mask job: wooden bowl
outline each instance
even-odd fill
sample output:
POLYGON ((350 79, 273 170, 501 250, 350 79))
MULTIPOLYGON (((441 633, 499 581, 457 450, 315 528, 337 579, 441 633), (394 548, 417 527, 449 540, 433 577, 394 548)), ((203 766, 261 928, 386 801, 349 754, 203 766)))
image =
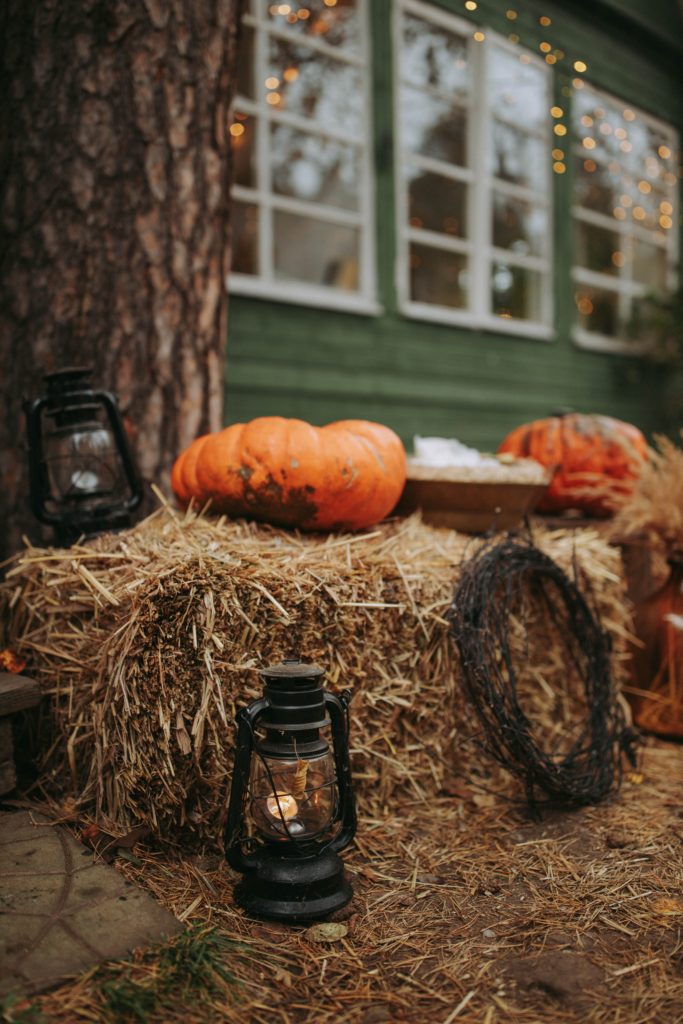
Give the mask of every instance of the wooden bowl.
POLYGON ((462 532, 478 534, 505 530, 515 527, 525 515, 530 514, 547 489, 549 481, 541 483, 496 481, 462 481, 450 479, 438 479, 412 478, 409 473, 397 510, 401 514, 410 514, 418 509, 422 511, 423 520, 432 525, 452 528, 462 532))

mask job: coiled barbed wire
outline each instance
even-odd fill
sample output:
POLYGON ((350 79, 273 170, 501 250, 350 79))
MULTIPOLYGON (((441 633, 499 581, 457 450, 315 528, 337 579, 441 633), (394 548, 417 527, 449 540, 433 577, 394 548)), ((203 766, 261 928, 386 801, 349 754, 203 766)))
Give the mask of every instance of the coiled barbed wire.
MULTIPOLYGON (((621 708, 616 700, 610 672, 610 641, 577 584, 529 539, 510 535, 502 541, 489 543, 464 565, 449 613, 451 635, 459 651, 464 688, 484 732, 483 747, 506 769, 525 783, 527 802, 532 810, 538 806, 534 790, 541 789, 553 804, 576 805, 597 803, 621 782, 621 750, 633 759, 631 750, 636 734, 626 726, 621 708), (573 670, 581 681, 586 708, 585 720, 576 724, 576 736, 562 755, 545 750, 534 738, 534 726, 520 704, 510 634, 511 616, 518 616, 530 594, 542 602, 565 649, 568 671, 573 670)), ((523 622, 529 656, 534 648, 528 643, 528 622, 523 622)), ((575 577, 581 578, 576 564, 575 577)))

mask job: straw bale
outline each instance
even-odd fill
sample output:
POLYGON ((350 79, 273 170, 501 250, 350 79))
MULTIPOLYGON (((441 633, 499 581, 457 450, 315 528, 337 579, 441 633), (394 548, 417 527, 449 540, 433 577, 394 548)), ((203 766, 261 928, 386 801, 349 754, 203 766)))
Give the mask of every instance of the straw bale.
MULTIPOLYGON (((257 668, 291 655, 318 662, 326 669, 328 686, 352 688, 352 751, 355 779, 366 806, 381 810, 398 797, 418 802, 440 791, 449 772, 476 770, 481 757, 473 743, 474 725, 462 695, 445 617, 463 559, 474 553, 480 540, 423 524, 418 516, 392 521, 359 535, 308 536, 250 523, 175 513, 166 507, 133 529, 62 550, 28 548, 10 569, 1 592, 8 611, 8 644, 24 657, 50 697, 52 737, 42 762, 47 790, 70 795, 100 818, 122 824, 147 823, 159 837, 212 840, 219 834, 229 783, 235 709, 259 693, 257 668)), ((582 701, 546 610, 534 610, 529 630, 519 627, 520 683, 537 726, 560 745, 564 728, 582 701)), ((577 565, 590 583, 592 597, 613 640, 615 677, 622 677, 628 621, 619 556, 593 529, 537 531, 536 542, 571 574, 577 565)))

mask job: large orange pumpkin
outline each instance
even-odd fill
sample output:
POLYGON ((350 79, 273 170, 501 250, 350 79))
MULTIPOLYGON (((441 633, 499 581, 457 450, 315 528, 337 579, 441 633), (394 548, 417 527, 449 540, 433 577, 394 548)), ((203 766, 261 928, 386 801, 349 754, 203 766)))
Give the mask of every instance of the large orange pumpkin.
POLYGON ((193 497, 199 506, 211 498, 211 509, 238 517, 244 516, 279 525, 294 526, 305 530, 360 529, 380 521, 393 510, 402 492, 406 475, 406 458, 402 442, 392 430, 379 424, 360 420, 340 421, 318 428, 300 420, 263 416, 245 424, 234 424, 217 433, 198 438, 177 459, 172 471, 172 487, 180 504, 186 506, 193 497))
POLYGON ((510 433, 499 446, 498 453, 509 453, 519 457, 530 457, 555 471, 548 490, 537 507, 541 512, 557 512, 572 508, 594 515, 609 515, 630 495, 648 452, 647 442, 636 426, 604 415, 570 413, 562 416, 553 416, 520 426, 510 433))

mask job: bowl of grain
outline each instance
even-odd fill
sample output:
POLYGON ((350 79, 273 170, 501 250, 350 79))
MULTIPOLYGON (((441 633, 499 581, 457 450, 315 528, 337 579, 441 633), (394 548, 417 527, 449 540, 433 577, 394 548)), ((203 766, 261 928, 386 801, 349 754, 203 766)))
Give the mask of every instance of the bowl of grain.
POLYGON ((521 459, 506 455, 489 455, 467 447, 452 439, 415 437, 414 443, 415 454, 408 458, 407 481, 397 509, 398 514, 409 514, 420 509, 424 522, 468 533, 484 533, 511 529, 534 510, 550 483, 551 473, 533 459, 521 459))

